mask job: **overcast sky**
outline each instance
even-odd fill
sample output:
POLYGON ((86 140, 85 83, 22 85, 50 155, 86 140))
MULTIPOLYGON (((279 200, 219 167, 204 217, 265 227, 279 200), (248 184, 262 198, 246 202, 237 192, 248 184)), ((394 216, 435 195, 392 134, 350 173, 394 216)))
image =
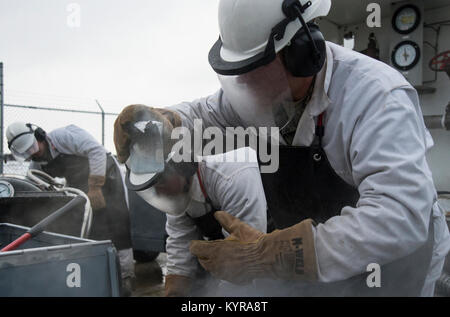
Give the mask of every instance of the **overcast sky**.
MULTIPOLYGON (((216 75, 208 64, 208 51, 219 36, 217 17, 218 0, 176 0, 166 1, 144 0, 83 0, 75 1, 53 0, 0 0, 0 59, 4 64, 5 104, 11 104, 73 108, 98 111, 95 99, 99 100, 105 111, 118 113, 128 104, 138 103, 162 107, 196 99, 213 93, 220 87, 216 75)), ((13 121, 24 121, 36 123, 48 131, 73 123, 89 131, 100 141, 101 133, 99 117, 73 114, 5 108, 5 127, 13 121)), ((105 144, 110 151, 115 152, 112 142, 113 118, 107 118, 105 144)))
POLYGON ((210 94, 218 88, 218 82, 207 61, 208 50, 218 37, 217 14, 217 0, 178 0, 166 1, 144 0, 86 0, 74 1, 52 0, 0 0, 0 61, 4 62, 6 103, 44 104, 49 103, 92 103, 95 108, 94 99, 99 99, 108 111, 119 112, 124 105, 132 103, 143 103, 159 106, 168 105, 210 94), (80 25, 76 28, 78 8, 80 25))

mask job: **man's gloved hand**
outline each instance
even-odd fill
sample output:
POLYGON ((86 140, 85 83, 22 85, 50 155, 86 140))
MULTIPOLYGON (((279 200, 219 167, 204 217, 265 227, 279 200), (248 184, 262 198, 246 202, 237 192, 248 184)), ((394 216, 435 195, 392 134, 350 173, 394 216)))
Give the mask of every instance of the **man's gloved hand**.
POLYGON ((144 105, 130 105, 123 109, 115 121, 114 126, 114 139, 118 160, 121 163, 125 163, 129 156, 130 138, 128 130, 129 125, 145 118, 160 118, 165 121, 166 124, 171 126, 171 128, 180 127, 182 123, 180 117, 176 112, 166 109, 149 107, 144 105))
POLYGON ((200 264, 215 277, 237 284, 247 284, 256 278, 266 278, 292 280, 305 280, 312 281, 317 280, 317 272, 313 233, 312 228, 313 223, 311 219, 307 219, 291 227, 265 234, 251 227, 224 211, 217 211, 215 217, 225 230, 229 232, 230 236, 224 240, 206 241, 191 241, 190 252, 198 257, 200 264))
POLYGON ((188 296, 192 281, 191 278, 184 276, 179 275, 175 275, 171 274, 173 275, 166 275, 165 278, 165 296, 168 297, 184 297, 188 296))
POLYGON ((104 176, 96 175, 90 175, 88 179, 88 187, 89 187, 87 195, 90 201, 93 210, 101 209, 102 208, 106 207, 106 203, 102 192, 102 186, 103 186, 105 182, 105 178, 104 176))

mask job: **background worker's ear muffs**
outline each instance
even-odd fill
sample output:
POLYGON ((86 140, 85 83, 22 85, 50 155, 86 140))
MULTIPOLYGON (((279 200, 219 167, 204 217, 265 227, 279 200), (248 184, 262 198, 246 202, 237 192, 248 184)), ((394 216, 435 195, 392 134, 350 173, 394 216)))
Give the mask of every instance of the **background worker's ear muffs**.
POLYGON ((42 142, 46 140, 46 132, 41 128, 35 125, 34 126, 37 128, 33 130, 33 125, 34 124, 28 123, 25 125, 30 129, 30 133, 34 133, 34 135, 37 141, 42 142))
POLYGON ((38 127, 34 130, 34 133, 35 137, 38 142, 42 142, 46 140, 46 133, 42 128, 38 127))

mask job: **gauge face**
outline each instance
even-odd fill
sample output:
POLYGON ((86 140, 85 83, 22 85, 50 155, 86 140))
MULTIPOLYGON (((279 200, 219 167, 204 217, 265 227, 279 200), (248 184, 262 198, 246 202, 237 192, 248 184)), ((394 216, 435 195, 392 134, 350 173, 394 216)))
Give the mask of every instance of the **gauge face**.
POLYGON ((416 66, 420 59, 420 50, 419 46, 415 43, 411 41, 405 41, 398 44, 394 49, 392 55, 392 62, 395 67, 400 70, 405 71, 409 70, 416 66))
POLYGON ((13 197, 14 195, 14 190, 13 186, 9 183, 5 181, 0 181, 0 198, 6 198, 13 197))
POLYGON ((397 10, 394 15, 392 20, 394 30, 401 34, 408 34, 414 31, 419 25, 421 21, 420 11, 416 6, 412 5, 405 5, 397 10))

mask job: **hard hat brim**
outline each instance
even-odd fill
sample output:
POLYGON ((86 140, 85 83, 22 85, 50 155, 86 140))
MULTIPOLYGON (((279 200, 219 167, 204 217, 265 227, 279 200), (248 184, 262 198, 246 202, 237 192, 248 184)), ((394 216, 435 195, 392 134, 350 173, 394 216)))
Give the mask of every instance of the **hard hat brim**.
POLYGON ((245 59, 241 61, 233 61, 233 62, 224 60, 221 55, 221 52, 223 45, 221 38, 219 38, 210 50, 208 58, 210 64, 213 69, 217 74, 229 76, 234 75, 239 75, 247 73, 261 66, 267 65, 275 59, 277 53, 273 52, 269 54, 262 52, 252 57, 245 59))
POLYGON ((162 173, 157 173, 139 174, 133 173, 128 167, 127 169, 127 173, 126 174, 125 181, 127 188, 133 191, 142 191, 147 189, 155 185, 159 179, 162 173))

